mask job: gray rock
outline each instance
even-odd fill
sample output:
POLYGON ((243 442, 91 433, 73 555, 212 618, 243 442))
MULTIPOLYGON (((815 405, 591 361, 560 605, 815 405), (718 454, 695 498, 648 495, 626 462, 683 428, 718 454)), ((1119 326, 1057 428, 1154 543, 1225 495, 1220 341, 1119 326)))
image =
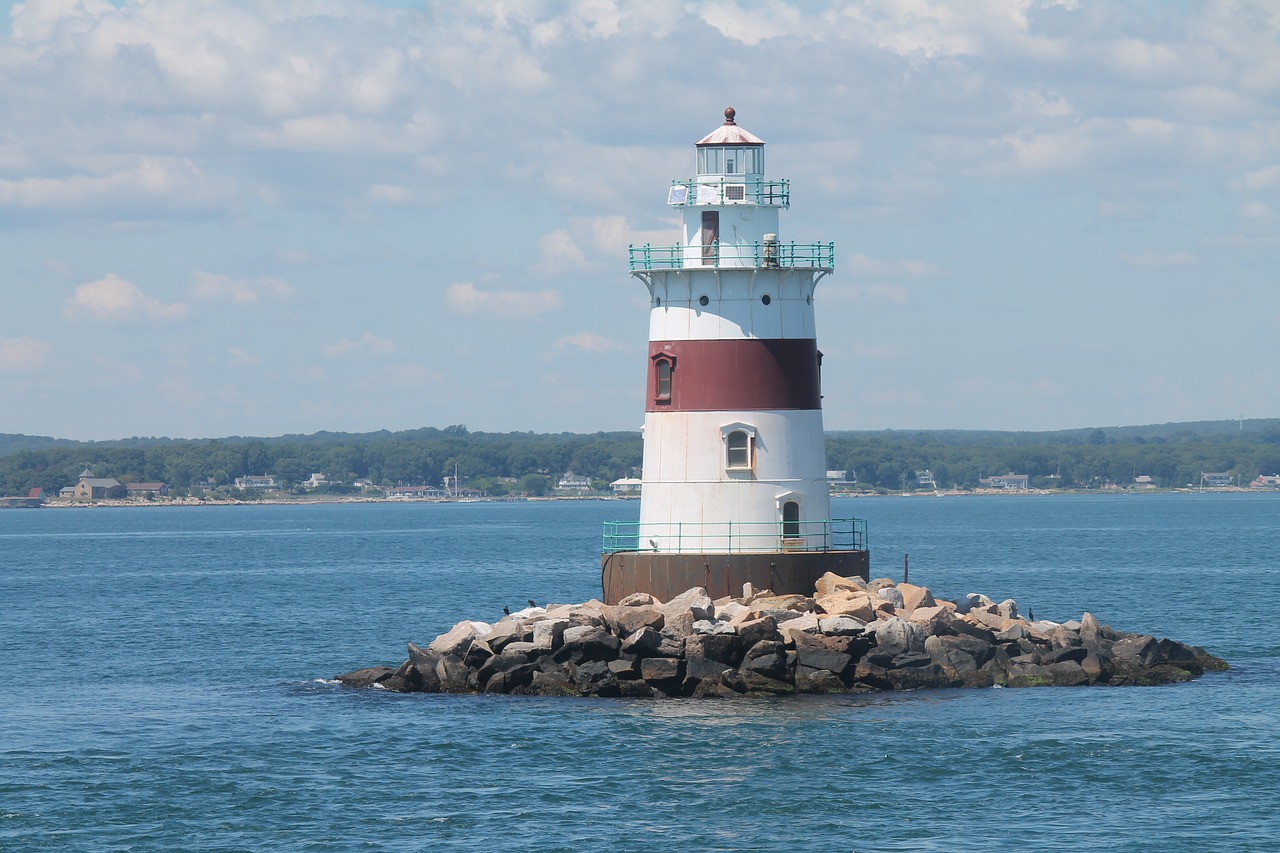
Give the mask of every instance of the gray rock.
POLYGON ((621 644, 620 640, 602 628, 587 626, 583 626, 583 631, 579 634, 575 634, 576 639, 572 644, 567 642, 554 653, 554 659, 560 663, 571 662, 579 664, 589 661, 606 661, 616 658, 620 652, 621 644))
POLYGON ((876 645, 882 653, 895 655, 905 652, 924 654, 925 629, 920 625, 897 617, 891 617, 878 623, 875 632, 876 645))
POLYGON ((798 666, 795 675, 795 688, 797 692, 816 694, 839 693, 844 692, 846 688, 840 677, 833 672, 821 669, 815 669, 805 666, 798 666))
POLYGON ((357 670, 336 676, 336 680, 345 686, 356 688, 363 688, 378 684, 393 676, 397 670, 387 666, 375 666, 357 670))
POLYGON ((894 605, 895 609, 900 610, 904 608, 905 604, 904 598, 901 592, 894 586, 879 588, 875 594, 880 599, 889 602, 894 605))
POLYGON ((468 648, 473 638, 486 636, 493 629, 489 624, 472 620, 465 620, 458 623, 447 632, 434 639, 428 646, 428 650, 441 655, 451 655, 460 654, 468 648))
POLYGON ((687 639, 685 645, 685 656, 690 659, 697 657, 704 657, 735 668, 741 663, 744 647, 742 639, 737 634, 710 634, 708 635, 696 635, 687 639))
POLYGON ((578 643, 589 637, 595 636, 597 632, 603 630, 602 624, 586 622, 576 626, 570 626, 564 629, 561 636, 561 643, 578 643))
POLYGON ((644 627, 629 635, 621 644, 621 653, 642 657, 651 656, 659 656, 659 650, 665 638, 660 632, 649 627, 644 627))
POLYGON ((700 587, 694 587, 674 597, 660 608, 667 620, 684 613, 690 613, 693 617, 693 621, 714 619, 716 611, 715 604, 705 589, 700 587))
POLYGON ((818 620, 819 631, 824 635, 845 636, 854 636, 861 635, 866 627, 866 622, 851 616, 841 615, 818 620))
POLYGON ((641 592, 637 592, 624 597, 616 606, 623 607, 648 606, 660 606, 661 602, 653 596, 647 593, 641 592))
POLYGON ((646 681, 660 688, 674 686, 683 680, 685 662, 678 658, 664 658, 655 657, 642 659, 640 663, 641 677, 646 681))
POLYGON ((780 634, 777 629, 777 621, 772 617, 767 616, 756 619, 742 622, 736 626, 738 635, 742 638, 743 647, 749 649, 757 643, 764 640, 781 640, 780 634))
POLYGON ((619 606, 605 610, 604 617, 611 631, 619 637, 625 637, 644 627, 650 627, 658 630, 664 627, 664 617, 662 611, 652 605, 644 605, 624 606, 619 606))
POLYGON ((739 668, 742 673, 752 672, 772 679, 787 680, 789 676, 787 664, 787 657, 785 648, 781 642, 773 640, 763 640, 758 642, 747 651, 739 668))
POLYGON ((824 670, 840 675, 850 670, 855 662, 853 656, 848 653, 849 642, 842 642, 838 638, 815 635, 801 634, 796 636, 796 644, 797 666, 818 670, 824 670))
POLYGON ((699 620, 693 623, 692 628, 694 634, 736 634, 735 628, 727 622, 722 621, 718 620, 699 620))
POLYGON ((1158 648, 1158 643, 1153 637, 1146 635, 1130 635, 1114 643, 1111 651, 1116 660, 1128 662, 1135 662, 1145 665, 1151 665, 1155 660, 1158 648))

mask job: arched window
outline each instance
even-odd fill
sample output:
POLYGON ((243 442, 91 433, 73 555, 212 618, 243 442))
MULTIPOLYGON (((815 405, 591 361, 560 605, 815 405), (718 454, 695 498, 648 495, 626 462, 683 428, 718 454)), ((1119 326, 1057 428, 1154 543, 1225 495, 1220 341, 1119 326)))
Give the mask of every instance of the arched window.
POLYGON ((654 397, 657 402, 670 402, 672 398, 672 387, 674 362, 671 357, 661 356, 654 360, 654 397))
POLYGON ((730 469, 743 470, 752 468, 752 438, 745 430, 735 430, 728 433, 726 437, 726 467, 730 469))

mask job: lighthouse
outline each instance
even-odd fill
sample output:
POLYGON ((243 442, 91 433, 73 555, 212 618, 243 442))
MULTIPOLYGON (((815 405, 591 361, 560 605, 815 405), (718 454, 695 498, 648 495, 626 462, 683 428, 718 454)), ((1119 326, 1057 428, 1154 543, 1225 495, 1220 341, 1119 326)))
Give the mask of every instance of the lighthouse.
POLYGON ((763 141, 739 126, 731 106, 722 125, 697 142, 695 177, 671 183, 666 203, 682 215, 682 232, 676 245, 630 247, 630 273, 647 287, 650 302, 642 482, 638 522, 606 522, 601 574, 606 603, 615 603, 633 592, 647 592, 665 600, 692 587, 705 587, 713 597, 740 594, 745 583, 779 593, 813 594, 814 582, 826 572, 867 577, 869 561, 864 523, 854 518, 831 518, 821 407, 821 355, 816 342, 814 295, 817 282, 834 271, 834 246, 830 243, 800 243, 780 238, 780 212, 790 206, 790 181, 766 178, 763 141))

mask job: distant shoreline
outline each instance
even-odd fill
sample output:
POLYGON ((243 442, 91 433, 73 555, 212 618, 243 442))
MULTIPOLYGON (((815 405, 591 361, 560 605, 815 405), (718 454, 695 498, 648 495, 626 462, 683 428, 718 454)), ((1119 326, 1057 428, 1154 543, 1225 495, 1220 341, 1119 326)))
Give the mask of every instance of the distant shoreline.
MULTIPOLYGON (((636 501, 640 496, 583 495, 576 496, 487 497, 483 498, 394 498, 357 496, 273 497, 253 500, 186 498, 146 500, 106 499, 87 501, 49 500, 37 507, 9 507, 16 509, 86 509, 112 507, 176 507, 281 505, 434 503, 439 504, 551 502, 611 501, 636 501)), ((1038 496, 1097 495, 1121 496, 1171 494, 1221 494, 1225 493, 1280 494, 1280 490, 1230 486, 1205 489, 1189 488, 1126 490, 1117 489, 1095 490, 996 489, 946 490, 874 493, 866 492, 832 494, 832 498, 882 498, 901 497, 914 498, 992 496, 1013 497, 1038 496)))

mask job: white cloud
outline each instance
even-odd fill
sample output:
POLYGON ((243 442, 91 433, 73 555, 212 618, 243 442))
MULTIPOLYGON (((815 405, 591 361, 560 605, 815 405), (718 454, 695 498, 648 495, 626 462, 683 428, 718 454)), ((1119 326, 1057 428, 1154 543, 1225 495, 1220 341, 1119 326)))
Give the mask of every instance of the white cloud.
POLYGON ((337 358, 355 353, 369 355, 383 355, 395 352, 397 347, 393 341, 379 337, 371 332, 366 331, 357 339, 344 338, 323 348, 322 352, 326 357, 337 358))
POLYGON ((180 302, 166 304, 145 294, 134 284, 114 274, 108 274, 103 278, 77 287, 72 296, 64 305, 64 316, 72 320, 90 320, 118 323, 144 323, 167 322, 185 318, 189 313, 189 306, 180 302))
POLYGON ((198 300, 216 302, 226 302, 242 305, 255 304, 265 296, 269 297, 284 298, 294 295, 294 289, 284 281, 267 277, 252 279, 236 279, 229 276, 202 271, 197 271, 194 276, 194 282, 191 289, 191 298, 198 300))
POLYGON ((567 271, 583 269, 587 266, 585 257, 569 232, 565 229, 558 229, 539 238, 539 260, 534 269, 545 275, 557 275, 567 271))
POLYGON ((447 290, 447 300, 450 306, 460 313, 469 314, 484 314, 509 318, 534 316, 559 309, 562 304, 561 294, 555 290, 524 291, 480 290, 469 282, 452 284, 447 290))
POLYGON ((46 340, 25 336, 13 338, 0 338, 0 372, 25 372, 37 368, 43 364, 51 349, 50 343, 46 340))
POLYGON ((260 364, 262 360, 260 357, 236 347, 232 347, 227 350, 231 365, 238 367, 254 367, 260 364))
POLYGON ((884 283, 868 283, 866 284, 834 284, 825 286, 823 292, 829 297, 839 301, 849 301, 879 304, 904 305, 911 301, 910 290, 899 285, 884 283))
POLYGON ((841 272, 847 271, 855 277, 896 278, 904 278, 919 279, 937 277, 941 271, 933 264, 922 260, 882 261, 873 259, 863 254, 855 254, 847 261, 841 258, 841 272))
POLYGON ((1139 253, 1121 253, 1118 257, 1121 263, 1127 266, 1136 267, 1184 267, 1197 265, 1201 260, 1193 253, 1185 251, 1161 252, 1153 250, 1146 250, 1139 253))
POLYGON ((571 347, 597 353, 603 353, 625 349, 625 345, 614 339, 589 331, 584 331, 578 333, 561 336, 556 343, 560 347, 571 347))

